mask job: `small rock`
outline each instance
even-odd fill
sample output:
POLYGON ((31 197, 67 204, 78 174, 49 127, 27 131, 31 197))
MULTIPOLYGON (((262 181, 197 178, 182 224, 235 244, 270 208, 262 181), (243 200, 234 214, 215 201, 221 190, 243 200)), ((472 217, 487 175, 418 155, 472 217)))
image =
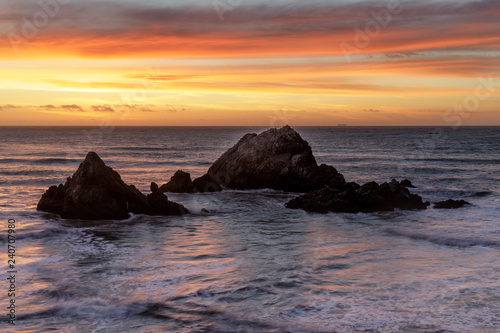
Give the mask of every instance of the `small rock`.
POLYGON ((415 187, 411 182, 410 180, 406 179, 405 179, 401 181, 401 185, 406 187, 409 188, 415 188, 415 187))
POLYGON ((470 205, 470 203, 464 200, 455 200, 449 199, 449 200, 438 202, 437 201, 434 205, 434 208, 439 209, 454 209, 463 207, 465 205, 470 205))

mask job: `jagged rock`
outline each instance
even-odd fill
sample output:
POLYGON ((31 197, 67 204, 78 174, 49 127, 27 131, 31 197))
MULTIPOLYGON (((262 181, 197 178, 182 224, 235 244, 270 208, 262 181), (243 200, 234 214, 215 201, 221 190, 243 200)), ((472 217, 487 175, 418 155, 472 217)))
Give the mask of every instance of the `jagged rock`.
POLYGON ((147 203, 152 207, 154 215, 182 215, 188 213, 184 206, 168 200, 168 197, 161 192, 158 187, 157 183, 151 182, 151 192, 153 193, 147 195, 147 203))
POLYGON ((409 188, 415 188, 415 187, 411 182, 410 180, 406 179, 402 180, 400 183, 401 185, 406 187, 409 188))
POLYGON ((169 182, 161 186, 160 189, 161 192, 184 193, 202 192, 217 192, 221 191, 221 188, 217 181, 211 176, 207 174, 200 177, 191 182, 191 174, 178 170, 174 175, 169 182))
POLYGON ((411 194, 407 188, 403 186, 394 180, 389 183, 384 183, 380 185, 375 182, 370 182, 361 186, 355 183, 349 183, 342 189, 326 187, 315 191, 310 192, 289 201, 285 206, 294 209, 303 209, 310 212, 317 212, 321 213, 336 212, 356 213, 360 212, 391 211, 397 208, 405 210, 416 209, 426 209, 427 204, 423 202, 421 197, 415 194, 411 194))
POLYGON ((171 178, 169 182, 161 186, 160 189, 161 192, 184 193, 192 193, 194 190, 194 186, 189 173, 179 170, 171 178))
POLYGON ((59 214, 62 218, 91 220, 108 219, 125 219, 129 217, 129 213, 153 215, 179 215, 179 205, 174 203, 170 203, 164 195, 157 191, 152 193, 148 198, 132 185, 125 184, 118 173, 106 165, 95 152, 89 152, 73 176, 68 178, 64 185, 50 187, 42 196, 37 206, 37 210, 59 214), (164 198, 159 197, 160 193, 164 198))
POLYGON ((206 174, 194 180, 193 183, 194 188, 195 192, 219 192, 221 191, 221 187, 214 177, 208 174, 206 174))
POLYGON ((237 189, 245 189, 268 188, 296 192, 306 192, 320 188, 326 185, 335 188, 345 186, 345 179, 334 167, 325 165, 318 166, 308 143, 302 139, 298 133, 288 126, 277 129, 271 129, 259 134, 248 134, 241 138, 238 143, 223 154, 209 169, 207 174, 218 184, 237 189))
POLYGON ((454 209, 463 207, 465 205, 470 205, 470 203, 464 200, 455 200, 449 199, 449 200, 438 202, 437 201, 434 205, 434 208, 439 209, 454 209))

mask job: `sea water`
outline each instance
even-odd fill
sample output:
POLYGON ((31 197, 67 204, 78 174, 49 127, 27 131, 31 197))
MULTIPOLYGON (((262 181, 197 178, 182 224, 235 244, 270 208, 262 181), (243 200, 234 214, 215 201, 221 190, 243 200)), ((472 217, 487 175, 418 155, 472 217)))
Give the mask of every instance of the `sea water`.
POLYGON ((247 132, 261 133, 265 128, 222 127, 218 128, 117 128, 111 129, 64 127, 2 127, 0 131, 0 217, 2 223, 2 318, 2 331, 23 332, 416 332, 498 332, 500 323, 500 127, 431 128, 401 127, 309 127, 296 129, 311 146, 317 162, 331 164, 349 181, 364 182, 410 179, 417 188, 411 190, 432 202, 451 198, 468 200, 472 205, 454 210, 399 211, 368 214, 317 214, 285 208, 284 204, 298 194, 270 190, 238 191, 198 194, 168 194, 169 198, 186 206, 193 213, 179 217, 156 217, 137 215, 123 221, 96 221, 64 220, 55 215, 36 211, 37 202, 48 187, 62 183, 74 173, 88 151, 94 151, 128 183, 148 194, 151 182, 166 183, 177 169, 190 172, 193 178, 201 176, 218 157, 247 132), (6 324, 8 309, 7 222, 15 218, 16 326, 6 324))

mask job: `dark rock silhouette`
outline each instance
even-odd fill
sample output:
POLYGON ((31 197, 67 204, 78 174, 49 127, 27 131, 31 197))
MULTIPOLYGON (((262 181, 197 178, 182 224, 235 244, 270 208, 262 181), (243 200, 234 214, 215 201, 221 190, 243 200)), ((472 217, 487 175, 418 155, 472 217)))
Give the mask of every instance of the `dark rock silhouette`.
POLYGON ((293 192, 309 192, 287 203, 288 208, 299 208, 315 212, 366 212, 394 210, 395 208, 406 209, 426 209, 429 203, 424 203, 421 197, 410 193, 407 187, 413 187, 412 182, 406 179, 400 183, 395 180, 380 185, 374 182, 361 186, 355 183, 347 183, 342 175, 332 166, 323 164, 318 166, 310 146, 298 133, 288 126, 277 129, 271 129, 259 134, 247 134, 215 161, 204 176, 194 180, 191 187, 189 174, 179 171, 172 177, 170 182, 162 186, 161 190, 188 192, 211 192, 220 191, 222 186, 237 189, 249 189, 268 188, 293 192))
POLYGON ((411 182, 410 180, 406 179, 405 179, 401 181, 400 184, 405 187, 410 188, 415 188, 415 187, 411 182))
POLYGON ((151 192, 153 193, 147 195, 147 203, 151 206, 153 211, 153 215, 179 215, 186 214, 187 210, 181 205, 174 202, 168 200, 168 197, 161 192, 158 187, 157 183, 151 182, 151 192))
POLYGON ((271 129, 259 134, 247 134, 240 139, 237 144, 224 153, 209 169, 207 175, 211 177, 217 184, 236 189, 247 189, 268 188, 296 192, 306 192, 320 188, 326 185, 336 188, 345 185, 344 177, 333 167, 325 165, 318 166, 308 143, 302 139, 298 133, 288 126, 277 129, 271 129))
POLYGON ((73 176, 68 178, 64 185, 50 187, 42 196, 36 210, 59 214, 62 218, 91 220, 108 219, 125 219, 129 217, 129 213, 153 215, 178 215, 188 211, 183 206, 169 201, 166 196, 159 192, 156 187, 152 185, 153 193, 147 197, 132 185, 125 184, 118 173, 106 165, 95 152, 89 152, 73 176))
POLYGON ((470 203, 464 200, 455 200, 449 199, 449 200, 438 202, 435 203, 433 207, 437 209, 454 209, 463 207, 465 205, 470 205, 470 203))
POLYGON ((393 180, 389 183, 384 183, 380 185, 375 182, 370 182, 361 186, 355 183, 348 183, 343 189, 326 187, 318 190, 307 193, 289 201, 285 206, 294 209, 303 209, 310 212, 317 212, 321 213, 334 212, 356 213, 360 212, 391 211, 397 208, 405 210, 418 209, 426 209, 429 204, 423 202, 421 197, 415 194, 411 194, 407 188, 395 180, 393 180))
POLYGON ((219 184, 219 183, 215 178, 208 174, 206 174, 198 178, 193 181, 193 185, 195 189, 196 192, 219 192, 222 190, 220 185, 219 184))
POLYGON ((179 170, 171 178, 169 182, 161 186, 160 189, 161 192, 184 193, 192 193, 194 190, 194 186, 189 173, 179 170))
POLYGON ((217 181, 211 176, 206 174, 192 181, 190 174, 179 170, 174 175, 169 182, 161 186, 160 189, 161 192, 184 193, 202 192, 217 192, 221 191, 221 188, 217 181))
POLYGON ((239 141, 216 160, 205 175, 193 181, 188 173, 177 171, 170 181, 161 187, 160 191, 181 192, 218 192, 224 187, 236 189, 254 189, 267 188, 292 192, 308 192, 286 203, 287 208, 299 208, 313 212, 347 212, 354 213, 361 212, 390 211, 396 208, 405 210, 416 209, 426 209, 431 203, 423 202, 421 197, 408 191, 408 187, 414 187, 410 180, 406 179, 400 182, 394 180, 380 185, 372 181, 362 186, 355 183, 347 183, 342 175, 332 166, 322 164, 318 166, 310 146, 298 133, 288 126, 278 129, 270 129, 258 135, 253 133, 244 135, 239 141))

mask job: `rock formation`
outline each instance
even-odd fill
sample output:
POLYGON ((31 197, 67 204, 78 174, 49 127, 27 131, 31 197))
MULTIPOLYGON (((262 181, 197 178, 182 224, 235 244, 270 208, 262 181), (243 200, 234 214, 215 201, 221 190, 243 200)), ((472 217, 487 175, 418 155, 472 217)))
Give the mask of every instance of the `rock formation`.
POLYGON ((221 188, 217 181, 207 174, 192 181, 190 174, 182 171, 178 170, 174 175, 169 182, 161 186, 160 189, 161 192, 184 193, 202 192, 217 192, 221 191, 221 188))
POLYGON ((194 186, 190 174, 180 170, 178 170, 171 178, 169 182, 161 186, 160 189, 161 192, 184 193, 192 193, 194 190, 194 186))
POLYGON ((205 174, 205 175, 198 178, 193 181, 193 184, 195 192, 217 192, 221 191, 221 187, 218 182, 215 178, 208 174, 205 174))
POLYGON ((89 152, 85 159, 73 176, 68 178, 64 185, 52 186, 43 194, 37 206, 37 210, 59 214, 62 218, 95 220, 104 219, 125 219, 129 217, 129 213, 153 215, 179 215, 188 211, 183 206, 170 201, 165 195, 158 191, 156 184, 152 185, 152 194, 146 196, 133 186, 125 184, 118 173, 106 165, 95 152, 89 152))
POLYGON ((298 133, 288 126, 277 129, 271 129, 259 134, 247 134, 215 161, 204 176, 192 181, 188 173, 177 171, 170 181, 161 187, 160 191, 181 192, 211 192, 220 191, 222 187, 237 189, 254 189, 267 188, 292 192, 308 192, 288 202, 285 206, 295 209, 299 208, 313 212, 345 212, 354 213, 361 212, 390 211, 396 208, 405 210, 416 209, 426 209, 429 203, 424 203, 420 196, 410 193, 408 188, 414 187, 410 180, 405 179, 400 182, 395 180, 381 184, 371 182, 361 186, 355 183, 347 183, 342 175, 332 166, 322 164, 318 166, 310 146, 298 133))
POLYGON ((370 182, 361 186, 355 183, 348 183, 343 189, 326 187, 315 191, 310 192, 289 201, 285 206, 294 209, 303 209, 310 212, 317 212, 322 213, 335 212, 356 213, 360 212, 391 211, 397 208, 405 210, 416 209, 426 209, 429 203, 424 203, 421 197, 415 194, 411 194, 407 188, 395 180, 393 180, 389 183, 384 183, 380 185, 375 182, 370 182))
POLYGON ((326 185, 335 188, 345 185, 344 177, 331 166, 324 165, 318 166, 308 143, 302 139, 298 133, 288 126, 277 129, 271 129, 259 134, 248 134, 241 138, 238 143, 223 154, 209 169, 207 174, 217 184, 236 189, 249 189, 268 188, 296 192, 306 192, 320 188, 326 185))
POLYGON ((465 205, 470 205, 470 203, 464 200, 455 200, 449 199, 449 200, 438 202, 435 203, 433 207, 437 209, 454 209, 463 207, 465 205))
POLYGON ((187 210, 181 205, 174 202, 168 200, 168 197, 161 192, 158 187, 156 183, 152 182, 150 188, 152 193, 147 195, 146 199, 148 204, 151 206, 153 214, 149 215, 181 215, 187 213, 187 210))
POLYGON ((410 180, 406 179, 405 179, 401 181, 400 184, 405 187, 410 188, 415 188, 415 187, 410 180))

